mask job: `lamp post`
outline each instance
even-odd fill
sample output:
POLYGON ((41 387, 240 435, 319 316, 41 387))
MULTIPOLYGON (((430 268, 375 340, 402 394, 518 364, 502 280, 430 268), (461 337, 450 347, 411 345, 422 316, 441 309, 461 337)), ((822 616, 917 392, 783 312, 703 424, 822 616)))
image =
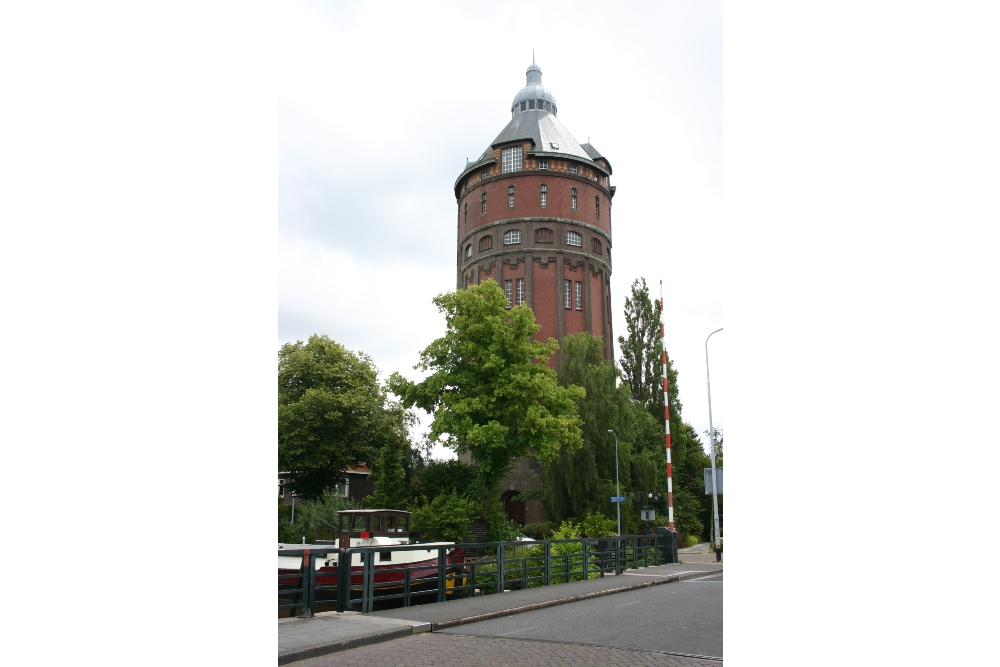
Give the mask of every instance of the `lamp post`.
MULTIPOLYGON (((613 430, 609 429, 608 432, 615 436, 616 465, 616 496, 620 497, 619 475, 618 468, 618 436, 613 430)), ((621 536, 620 505, 620 502, 616 502, 617 514, 618 536, 621 536)))
POLYGON ((709 368, 708 342, 712 335, 722 330, 722 327, 710 333, 706 339, 705 347, 706 357, 706 375, 708 394, 708 403, 710 428, 709 432, 711 447, 712 494, 713 498, 713 516, 715 540, 715 549, 717 562, 721 561, 722 539, 719 520, 717 490, 715 453, 714 430, 712 419, 710 382, 709 368))

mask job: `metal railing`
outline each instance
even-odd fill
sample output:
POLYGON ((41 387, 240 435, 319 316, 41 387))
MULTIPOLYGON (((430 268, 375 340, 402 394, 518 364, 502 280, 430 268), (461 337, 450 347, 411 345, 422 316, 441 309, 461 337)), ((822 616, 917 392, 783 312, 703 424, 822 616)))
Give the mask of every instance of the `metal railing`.
POLYGON ((613 573, 620 576, 625 570, 677 562, 676 540, 673 534, 657 534, 527 542, 479 542, 475 543, 352 547, 342 551, 332 547, 282 548, 280 556, 301 556, 304 567, 279 574, 279 609, 289 609, 291 615, 312 616, 317 607, 332 608, 339 612, 357 609, 365 613, 373 611, 375 604, 401 600, 404 607, 410 607, 416 597, 441 602, 451 599, 499 593, 597 578, 613 573), (422 561, 391 566, 392 553, 423 551, 434 554, 422 561), (335 556, 338 563, 351 563, 353 567, 329 567, 316 571, 317 559, 331 561, 335 556), (462 560, 465 550, 485 552, 485 556, 476 560, 462 560), (361 565, 354 563, 356 553, 361 565))

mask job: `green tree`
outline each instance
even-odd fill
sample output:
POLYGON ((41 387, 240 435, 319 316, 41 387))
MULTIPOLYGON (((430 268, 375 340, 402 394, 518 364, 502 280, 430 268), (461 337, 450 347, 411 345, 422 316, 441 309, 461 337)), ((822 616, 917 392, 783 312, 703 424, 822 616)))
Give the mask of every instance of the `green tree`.
POLYGON ((629 484, 633 433, 626 425, 625 413, 629 410, 628 387, 616 384, 617 373, 614 365, 605 359, 603 340, 588 333, 565 336, 563 343, 563 360, 558 372, 559 385, 582 387, 586 392, 575 400, 582 422, 582 448, 561 451, 555 458, 543 464, 545 483, 542 490, 542 499, 552 519, 561 520, 593 513, 615 512, 609 496, 615 495, 615 437, 607 431, 612 428, 619 435, 618 458, 619 476, 625 489, 629 484))
POLYGON ((366 355, 353 353, 324 335, 312 335, 306 344, 300 341, 283 345, 279 352, 278 383, 278 453, 279 467, 292 473, 291 487, 303 499, 319 498, 324 490, 341 482, 343 469, 374 461, 383 446, 397 437, 402 424, 403 412, 387 403, 385 389, 377 382, 377 370, 366 355))
POLYGON ((388 384, 407 407, 416 406, 434 415, 429 436, 432 441, 439 439, 458 453, 470 452, 479 471, 486 507, 491 503, 494 489, 515 461, 530 454, 544 461, 553 459, 561 448, 573 449, 581 446, 580 420, 573 400, 583 396, 583 389, 559 386, 555 372, 545 364, 559 346, 552 338, 546 344, 532 339, 540 328, 527 304, 508 309, 506 296, 493 280, 463 290, 439 295, 433 301, 446 318, 446 334, 423 349, 417 368, 432 373, 420 383, 414 383, 394 372, 388 384))
MULTIPOLYGON (((401 509, 409 504, 412 486, 406 466, 411 460, 410 442, 405 428, 397 428, 382 448, 372 470, 373 492, 366 500, 370 506, 378 508, 401 509)), ((401 426, 406 422, 406 418, 400 418, 397 424, 401 426)), ((400 413, 404 413, 400 406, 394 406, 400 413)))

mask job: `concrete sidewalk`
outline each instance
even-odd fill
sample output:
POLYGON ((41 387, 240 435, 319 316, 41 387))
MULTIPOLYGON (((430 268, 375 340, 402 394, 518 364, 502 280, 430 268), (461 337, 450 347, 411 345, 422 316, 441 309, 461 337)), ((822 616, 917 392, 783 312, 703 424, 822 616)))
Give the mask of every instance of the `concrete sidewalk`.
POLYGON ((456 600, 374 612, 369 614, 328 612, 318 614, 313 618, 296 618, 279 619, 279 665, 423 632, 432 631, 591 598, 694 578, 722 571, 722 563, 681 563, 629 570, 618 576, 610 575, 600 578, 456 600))

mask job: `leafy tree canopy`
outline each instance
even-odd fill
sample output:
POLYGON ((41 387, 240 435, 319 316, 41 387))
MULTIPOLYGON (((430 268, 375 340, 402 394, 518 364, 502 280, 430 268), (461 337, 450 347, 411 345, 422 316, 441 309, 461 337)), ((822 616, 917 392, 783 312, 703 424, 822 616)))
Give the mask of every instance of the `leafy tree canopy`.
POLYGON ((456 459, 442 461, 431 460, 421 471, 419 477, 420 493, 431 498, 454 491, 459 495, 475 501, 481 501, 478 474, 477 468, 456 459))
MULTIPOLYGON (((662 363, 662 339, 660 333, 660 300, 651 300, 645 280, 641 278, 635 281, 631 288, 631 296, 626 298, 625 309, 627 336, 618 336, 621 353, 620 366, 623 379, 629 388, 632 400, 644 406, 656 419, 663 420, 662 363)), ((671 415, 680 416, 682 407, 677 388, 677 374, 668 355, 668 397, 671 415)))
POLYGON ((373 462, 384 444, 397 441, 405 433, 404 414, 399 407, 387 402, 385 390, 377 382, 377 370, 366 355, 353 353, 324 335, 312 335, 306 343, 300 341, 283 345, 279 351, 278 388, 278 451, 279 467, 292 473, 291 487, 299 496, 307 499, 319 498, 324 490, 340 483, 343 470, 363 463, 373 462))
POLYGON ((388 384, 407 407, 416 406, 434 415, 429 436, 432 441, 440 438, 456 452, 470 452, 480 471, 480 481, 488 499, 514 461, 531 454, 544 461, 553 459, 561 448, 573 449, 581 446, 580 421, 574 401, 585 394, 581 388, 559 386, 555 372, 546 365, 547 358, 559 348, 551 337, 546 344, 532 339, 539 329, 531 309, 524 304, 508 309, 505 294, 493 280, 435 298, 434 302, 446 318, 446 333, 422 351, 418 368, 432 373, 420 383, 414 383, 394 372, 388 384))

